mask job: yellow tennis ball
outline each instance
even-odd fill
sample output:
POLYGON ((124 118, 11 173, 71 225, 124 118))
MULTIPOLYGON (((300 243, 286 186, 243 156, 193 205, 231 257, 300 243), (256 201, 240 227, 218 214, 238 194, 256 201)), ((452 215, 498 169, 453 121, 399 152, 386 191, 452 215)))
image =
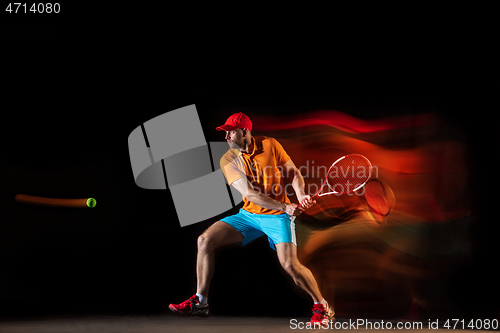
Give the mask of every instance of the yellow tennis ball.
POLYGON ((96 206, 96 200, 93 198, 88 198, 87 202, 86 202, 88 207, 92 208, 96 206))

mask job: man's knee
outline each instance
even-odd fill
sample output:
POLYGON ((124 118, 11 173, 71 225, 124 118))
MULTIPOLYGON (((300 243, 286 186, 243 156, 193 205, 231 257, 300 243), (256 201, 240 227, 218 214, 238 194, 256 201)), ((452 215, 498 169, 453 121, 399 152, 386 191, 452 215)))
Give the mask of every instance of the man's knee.
POLYGON ((224 222, 218 221, 210 227, 198 237, 198 249, 202 251, 211 251, 225 245, 230 244, 241 242, 243 239, 244 235, 233 227, 229 225, 224 222))
POLYGON ((282 262, 282 265, 286 272, 292 276, 293 277, 297 276, 297 275, 300 271, 300 263, 296 260, 284 260, 286 261, 282 262))
POLYGON ((212 237, 211 237, 205 233, 198 237, 198 249, 201 251, 209 251, 214 249, 214 243, 212 237))

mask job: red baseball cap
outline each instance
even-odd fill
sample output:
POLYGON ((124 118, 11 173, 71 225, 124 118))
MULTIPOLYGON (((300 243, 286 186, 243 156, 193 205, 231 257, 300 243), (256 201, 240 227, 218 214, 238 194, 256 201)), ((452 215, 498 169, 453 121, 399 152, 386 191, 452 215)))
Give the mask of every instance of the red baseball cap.
POLYGON ((243 113, 239 112, 232 115, 226 120, 225 124, 216 128, 219 131, 231 131, 238 128, 246 128, 251 131, 252 129, 252 123, 249 117, 243 113))

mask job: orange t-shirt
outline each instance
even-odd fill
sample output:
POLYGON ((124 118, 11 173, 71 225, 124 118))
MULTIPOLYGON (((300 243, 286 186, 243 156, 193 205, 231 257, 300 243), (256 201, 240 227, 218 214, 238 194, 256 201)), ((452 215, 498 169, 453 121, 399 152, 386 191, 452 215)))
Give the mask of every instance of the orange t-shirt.
MULTIPOLYGON (((254 188, 256 190, 276 200, 288 203, 291 203, 287 196, 283 181, 283 165, 291 159, 278 141, 273 138, 262 136, 257 137, 252 137, 253 149, 251 153, 243 153, 236 149, 231 149, 223 155, 220 161, 221 168, 225 176, 227 181, 230 185, 235 181, 243 177, 247 178, 254 188)), ((284 213, 282 211, 267 209, 257 205, 249 201, 243 196, 244 205, 243 208, 250 213, 275 215, 284 213)))

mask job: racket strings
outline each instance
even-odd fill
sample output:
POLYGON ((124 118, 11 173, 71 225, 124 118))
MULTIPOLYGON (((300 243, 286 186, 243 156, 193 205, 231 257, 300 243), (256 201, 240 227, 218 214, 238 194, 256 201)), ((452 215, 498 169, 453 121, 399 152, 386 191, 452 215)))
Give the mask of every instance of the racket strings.
POLYGON ((371 175, 371 164, 365 157, 358 155, 349 155, 333 164, 329 171, 326 183, 331 191, 339 193, 344 193, 353 192, 365 184, 371 175))

